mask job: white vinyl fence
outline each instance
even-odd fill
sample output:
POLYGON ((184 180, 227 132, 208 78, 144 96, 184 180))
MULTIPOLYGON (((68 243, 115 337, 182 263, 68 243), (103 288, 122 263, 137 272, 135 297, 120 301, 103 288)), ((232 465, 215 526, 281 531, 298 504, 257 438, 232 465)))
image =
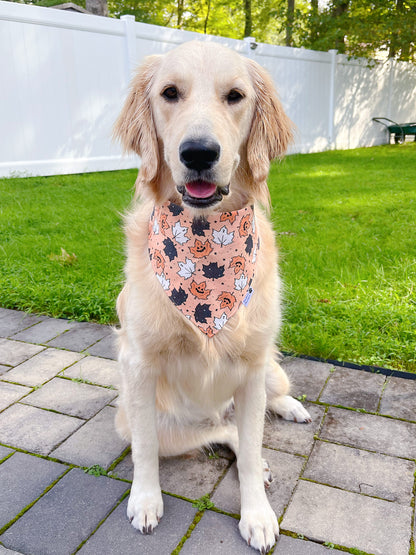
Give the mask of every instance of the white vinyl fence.
POLYGON ((390 62, 369 70, 363 60, 351 61, 333 51, 327 53, 260 44, 253 50, 249 42, 226 39, 138 23, 130 15, 119 20, 9 2, 0 1, 0 176, 61 174, 138 167, 139 157, 122 157, 120 148, 111 142, 111 130, 125 96, 132 71, 146 55, 165 52, 183 42, 196 39, 218 41, 256 60, 271 73, 286 111, 297 126, 297 137, 292 152, 313 152, 332 148, 345 149, 385 143, 388 136, 381 126, 371 121, 373 116, 384 116, 400 122, 416 121, 416 68, 410 64, 390 62))

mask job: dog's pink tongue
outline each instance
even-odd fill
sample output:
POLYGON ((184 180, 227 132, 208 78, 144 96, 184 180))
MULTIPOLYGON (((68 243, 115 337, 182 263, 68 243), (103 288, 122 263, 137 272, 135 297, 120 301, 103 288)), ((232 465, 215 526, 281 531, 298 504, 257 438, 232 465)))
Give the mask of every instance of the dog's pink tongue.
POLYGON ((216 184, 207 182, 198 180, 199 181, 193 181, 186 184, 186 188, 189 195, 195 198, 207 198, 211 196, 215 193, 216 189, 216 184))

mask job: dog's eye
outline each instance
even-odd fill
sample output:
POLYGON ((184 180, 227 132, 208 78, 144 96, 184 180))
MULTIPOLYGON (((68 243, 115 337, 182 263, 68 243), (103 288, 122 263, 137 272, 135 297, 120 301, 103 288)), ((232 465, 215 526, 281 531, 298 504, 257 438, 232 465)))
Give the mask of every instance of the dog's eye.
POLYGON ((241 92, 236 89, 231 89, 226 98, 229 105, 230 104, 235 104, 241 101, 244 97, 244 96, 241 92))
POLYGON ((163 90, 161 94, 166 100, 170 101, 174 101, 178 100, 179 96, 179 92, 175 86, 170 86, 163 90))

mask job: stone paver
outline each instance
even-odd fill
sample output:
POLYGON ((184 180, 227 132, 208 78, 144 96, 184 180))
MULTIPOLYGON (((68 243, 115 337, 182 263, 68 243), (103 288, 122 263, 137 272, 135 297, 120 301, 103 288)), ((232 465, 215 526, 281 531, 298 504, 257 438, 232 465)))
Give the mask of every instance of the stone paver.
POLYGON ((87 356, 69 368, 62 372, 63 376, 71 378, 79 378, 95 384, 106 386, 113 386, 119 388, 121 379, 119 371, 119 366, 118 362, 94 356, 87 356))
POLYGON ((17 515, 28 505, 37 499, 44 491, 46 487, 52 483, 68 469, 66 466, 49 461, 27 454, 17 452, 0 465, 0 472, 1 494, 2 500, 0 504, 0 529, 9 522, 17 515))
POLYGON ((376 553, 380 555, 408 555, 411 533, 410 526, 413 514, 413 508, 394 503, 328 487, 310 482, 300 481, 282 522, 281 528, 296 533, 300 533, 309 538, 322 542, 326 541, 352 548, 357 548, 369 553, 376 553))
POLYGON ((398 418, 402 418, 407 420, 416 421, 416 380, 404 380, 401 378, 392 377, 388 379, 387 385, 382 398, 380 408, 380 413, 392 416, 398 418))
POLYGON ((13 453, 13 450, 2 446, 0 444, 0 461, 5 458, 12 453, 13 453))
MULTIPOLYGON (((197 499, 211 492, 221 476, 223 475, 230 464, 229 460, 222 458, 211 458, 203 452, 195 452, 189 455, 174 457, 165 457, 161 458, 159 463, 160 481, 161 489, 168 492, 175 492, 175 494, 191 499, 197 499)), ((130 452, 114 469, 114 473, 120 478, 133 481, 133 465, 130 452)))
MULTIPOLYGON (((212 446, 219 456, 210 456, 204 451, 160 460, 160 482, 164 492, 165 514, 153 535, 143 536, 131 526, 126 516, 127 494, 133 474, 131 456, 126 443, 115 432, 114 421, 120 377, 114 346, 114 333, 110 327, 21 314, 17 311, 0 308, 0 516, 0 555, 31 553, 38 554, 102 553, 112 555, 135 553, 170 553, 185 540, 181 553, 204 555, 215 553, 255 553, 240 537, 236 515, 240 512, 239 486, 234 455, 227 448, 212 446), (210 494, 217 509, 198 513, 189 501, 210 494), (98 465, 107 470, 117 464, 106 478, 85 474, 82 467, 98 465)), ((273 551, 280 555, 323 555, 353 549, 376 555, 413 555, 410 548, 415 501, 416 417, 416 381, 353 370, 305 359, 287 358, 281 363, 291 378, 293 396, 306 396, 306 406, 314 420, 309 424, 296 424, 272 415, 265 422, 264 455, 273 470, 274 478, 267 495, 280 520, 283 532, 273 551), (327 548, 338 543, 339 550, 327 548)))
POLYGON ((7 372, 10 371, 11 367, 12 366, 8 366, 2 365, 0 363, 0 376, 1 376, 7 372))
POLYGON ((332 374, 326 387, 319 400, 324 403, 328 403, 334 405, 339 405, 361 409, 371 412, 376 412, 385 382, 385 376, 346 368, 337 368, 332 374))
POLYGON ((111 402, 117 395, 117 391, 101 387, 95 387, 88 384, 75 382, 61 378, 55 378, 34 392, 24 399, 24 403, 27 404, 57 411, 69 415, 87 419, 92 417, 107 404, 111 402))
POLYGON ((120 504, 93 536, 83 547, 79 553, 83 555, 95 555, 99 553, 131 555, 139 555, 170 554, 178 545, 192 523, 197 510, 190 503, 164 494, 164 515, 152 535, 143 535, 132 527, 126 516, 127 504, 127 499, 120 504))
POLYGON ((9 337, 24 329, 37 323, 43 320, 46 316, 40 316, 31 314, 27 314, 23 312, 13 311, 3 312, 0 315, 0 337, 9 337))
MULTIPOLYGON (((267 449, 263 449, 263 456, 269 464, 273 474, 273 480, 267 492, 268 497, 271 505, 278 517, 282 514, 285 507, 288 503, 290 499, 305 461, 303 457, 296 456, 267 449)), ((221 482, 212 497, 212 500, 217 507, 222 510, 234 514, 240 514, 240 494, 238 476, 235 462, 221 482)))
POLYGON ((47 318, 29 328, 28 328, 13 335, 13 339, 24 341, 31 343, 44 344, 66 331, 76 326, 77 322, 73 322, 63 319, 59 319, 47 318))
POLYGON ((317 441, 302 477, 351 491, 405 504, 409 506, 411 501, 414 481, 415 464, 414 462, 343 446, 317 441))
POLYGON ((274 549, 273 554, 284 555, 334 555, 344 553, 346 553, 332 547, 329 549, 328 547, 314 543, 311 541, 306 541, 303 539, 296 539, 292 537, 281 534, 274 549))
POLYGON ((98 477, 86 474, 81 469, 73 469, 67 474, 28 511, 18 520, 1 536, 1 540, 5 547, 16 549, 25 553, 41 553, 45 555, 67 555, 74 552, 83 540, 91 534, 100 522, 116 504, 127 488, 127 484, 119 481, 102 476, 98 477))
POLYGON ((238 520, 225 515, 221 515, 211 511, 206 511, 197 525, 191 536, 185 543, 181 551, 183 555, 198 555, 212 553, 224 555, 237 554, 246 555, 253 555, 254 551, 246 543, 242 538, 238 529, 238 520))
POLYGON ((4 365, 15 366, 23 362, 43 350, 44 347, 15 341, 7 339, 0 338, 0 363, 4 365))
POLYGON ((30 393, 31 389, 27 387, 22 386, 4 382, 0 382, 0 411, 6 408, 26 395, 30 393))
POLYGON ((327 363, 297 358, 287 357, 281 363, 282 369, 283 367, 290 379, 291 385, 291 395, 295 397, 306 395, 308 400, 313 401, 317 400, 321 391, 330 375, 334 367, 327 363))
POLYGON ((391 419, 337 408, 330 408, 324 422, 320 437, 328 440, 383 453, 412 459, 416 459, 416 424, 391 419))
POLYGON ((68 416, 47 411, 27 405, 16 404, 3 411, 0 415, 0 442, 10 446, 15 447, 39 454, 43 455, 47 455, 60 443, 84 423, 84 421, 79 419, 68 416))
POLYGON ((128 443, 121 439, 116 432, 114 425, 115 409, 111 407, 106 407, 72 435, 50 454, 51 456, 60 460, 85 467, 89 467, 96 464, 106 468, 116 459, 121 455, 128 445, 128 443))
POLYGON ((114 334, 109 334, 101 340, 92 346, 88 348, 89 354, 109 359, 117 360, 116 338, 114 334))
POLYGON ((264 437, 263 442, 265 446, 295 454, 308 455, 312 449, 315 435, 318 431, 325 411, 325 407, 304 403, 312 418, 312 422, 307 424, 286 421, 274 415, 270 415, 266 417, 264 431, 264 437))
POLYGON ((79 360, 83 356, 77 353, 48 348, 24 362, 8 372, 6 376, 3 376, 3 379, 32 387, 40 385, 51 379, 64 369, 79 360))
POLYGON ((48 343, 48 345, 60 348, 79 352, 83 351, 108 335, 112 333, 111 329, 106 326, 88 323, 79 323, 77 326, 60 335, 48 343))

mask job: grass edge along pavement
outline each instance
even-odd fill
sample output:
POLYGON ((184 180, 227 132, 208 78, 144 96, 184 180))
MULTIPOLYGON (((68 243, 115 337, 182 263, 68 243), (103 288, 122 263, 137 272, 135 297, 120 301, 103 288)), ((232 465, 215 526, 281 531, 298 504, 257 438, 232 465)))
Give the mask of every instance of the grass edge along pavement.
MULTIPOLYGON (((283 350, 325 359, 337 360, 414 372, 416 368, 414 315, 416 303, 416 207, 415 190, 416 144, 407 144, 289 156, 281 163, 272 165, 269 181, 273 208, 272 215, 280 251, 280 266, 284 284, 284 320, 279 346, 283 350)), ((64 176, 0 179, 0 261, 3 269, 0 279, 0 306, 84 321, 115 322, 115 298, 122 285, 124 256, 121 214, 130 203, 136 170, 64 176)))

